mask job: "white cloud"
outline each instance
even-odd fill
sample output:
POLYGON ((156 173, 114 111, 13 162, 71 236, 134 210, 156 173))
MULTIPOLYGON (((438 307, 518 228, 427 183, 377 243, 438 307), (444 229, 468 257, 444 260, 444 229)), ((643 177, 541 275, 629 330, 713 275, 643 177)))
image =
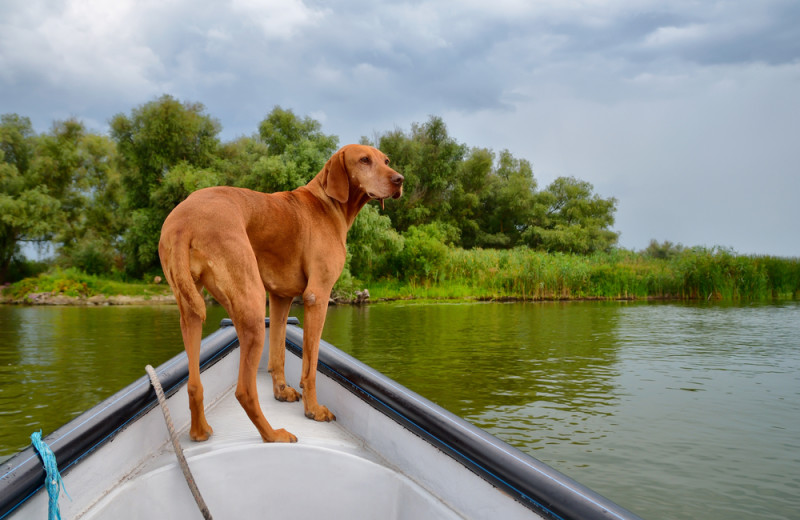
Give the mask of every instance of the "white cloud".
POLYGON ((130 92, 156 89, 154 78, 163 73, 163 63, 139 33, 135 3, 94 1, 68 3, 61 11, 36 9, 17 19, 15 25, 3 27, 0 48, 4 50, 6 75, 16 78, 32 77, 58 88, 87 88, 92 91, 106 88, 123 89, 130 92))
POLYGON ((692 24, 687 26, 677 27, 672 26, 668 27, 660 27, 650 34, 645 38, 644 45, 650 47, 666 47, 680 45, 692 45, 707 38, 709 33, 709 27, 704 24, 692 24))
POLYGON ((265 38, 269 40, 286 40, 297 35, 299 31, 309 29, 320 22, 329 10, 315 10, 307 6, 300 0, 231 0, 231 8, 244 22, 257 25, 265 38))

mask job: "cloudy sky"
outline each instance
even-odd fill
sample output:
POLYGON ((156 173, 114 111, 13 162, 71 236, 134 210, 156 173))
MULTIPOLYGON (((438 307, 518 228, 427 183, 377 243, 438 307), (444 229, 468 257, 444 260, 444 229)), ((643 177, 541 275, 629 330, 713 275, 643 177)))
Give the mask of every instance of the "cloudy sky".
POLYGON ((531 161, 540 187, 563 175, 590 181, 601 196, 618 198, 616 229, 622 246, 641 250, 652 238, 692 245, 731 247, 739 253, 800 256, 800 3, 796 0, 494 0, 424 1, 346 0, 337 2, 277 0, 1 0, 0 5, 0 112, 29 116, 38 132, 48 131, 53 121, 75 116, 94 131, 106 131, 109 118, 168 93, 184 101, 200 101, 223 126, 222 140, 251 134, 275 104, 315 118, 344 144, 441 115, 454 138, 471 146, 505 149, 531 161))

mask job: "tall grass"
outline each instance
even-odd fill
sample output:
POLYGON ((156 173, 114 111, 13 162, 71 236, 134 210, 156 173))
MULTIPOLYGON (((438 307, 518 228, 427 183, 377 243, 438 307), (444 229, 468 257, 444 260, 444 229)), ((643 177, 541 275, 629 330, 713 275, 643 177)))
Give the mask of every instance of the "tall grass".
MULTIPOLYGON (((685 250, 667 259, 621 250, 587 256, 559 253, 551 254, 523 248, 508 250, 446 248, 446 254, 437 256, 424 271, 418 269, 411 274, 400 265, 391 273, 384 273, 380 280, 362 285, 346 271, 338 286, 338 296, 348 299, 358 288, 369 287, 372 299, 514 299, 537 300, 583 299, 672 299, 757 300, 800 297, 800 259, 765 256, 743 256, 721 248, 685 250)), ((44 293, 84 298, 100 294, 110 295, 152 296, 170 293, 167 285, 121 282, 86 274, 76 269, 56 270, 20 281, 5 288, 2 295, 6 301, 23 301, 28 294, 44 293)))
POLYGON ((64 270, 58 269, 16 282, 3 289, 2 296, 11 301, 21 301, 29 295, 43 293, 55 296, 60 295, 76 298, 86 298, 98 295, 113 296, 117 295, 147 297, 169 294, 170 290, 167 284, 158 285, 142 283, 127 283, 84 273, 80 269, 70 268, 64 270))
POLYGON ((762 256, 742 256, 723 249, 689 249, 670 259, 659 259, 623 250, 585 256, 559 253, 553 254, 522 248, 507 250, 468 250, 451 248, 439 267, 427 276, 399 280, 395 277, 386 278, 379 284, 370 284, 373 297, 396 298, 509 298, 531 300, 558 299, 684 299, 757 300, 773 298, 795 298, 800 296, 800 260, 762 256))

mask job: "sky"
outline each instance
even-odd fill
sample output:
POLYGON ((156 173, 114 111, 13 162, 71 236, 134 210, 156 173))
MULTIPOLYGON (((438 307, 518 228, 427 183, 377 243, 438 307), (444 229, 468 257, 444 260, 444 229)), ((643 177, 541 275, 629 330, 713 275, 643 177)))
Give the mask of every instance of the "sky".
POLYGON ((796 0, 477 0, 393 2, 382 0, 324 2, 312 0, 1 0, 0 5, 0 114, 15 113, 30 118, 37 132, 49 131, 53 122, 75 116, 94 132, 107 132, 109 119, 168 93, 181 101, 200 102, 222 125, 222 141, 256 133, 259 123, 277 105, 320 121, 324 133, 337 135, 341 145, 424 122, 432 115, 443 117, 452 138, 469 146, 511 151, 515 157, 530 160, 540 189, 562 175, 590 181, 598 195, 618 199, 615 226, 622 247, 641 250, 653 239, 694 246, 731 248, 738 253, 800 257, 800 3, 796 0))

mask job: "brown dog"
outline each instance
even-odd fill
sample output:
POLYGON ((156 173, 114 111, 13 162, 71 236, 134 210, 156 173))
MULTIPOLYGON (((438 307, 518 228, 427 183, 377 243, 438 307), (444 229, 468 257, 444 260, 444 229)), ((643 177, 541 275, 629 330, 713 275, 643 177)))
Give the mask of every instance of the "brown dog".
POLYGON ((201 291, 204 286, 227 311, 235 326, 241 344, 241 358, 235 395, 265 442, 295 442, 297 437, 283 429, 274 430, 263 415, 257 398, 256 377, 264 342, 266 296, 269 292, 270 346, 268 369, 271 373, 275 398, 281 401, 295 401, 302 397, 306 416, 321 422, 336 419, 329 410, 318 403, 315 386, 319 344, 332 288, 342 271, 346 257, 346 234, 361 208, 370 200, 401 197, 404 177, 389 167, 386 155, 370 146, 348 145, 334 154, 314 179, 294 191, 266 194, 239 188, 219 187, 203 189, 193 193, 173 210, 163 224, 158 252, 165 274, 179 305, 181 330, 189 364, 188 390, 191 414, 190 438, 197 441, 207 440, 212 431, 205 418, 199 368, 201 329, 206 313, 201 291), (286 320, 293 297, 302 295, 305 312, 301 385, 302 395, 286 384, 284 370, 286 320))

